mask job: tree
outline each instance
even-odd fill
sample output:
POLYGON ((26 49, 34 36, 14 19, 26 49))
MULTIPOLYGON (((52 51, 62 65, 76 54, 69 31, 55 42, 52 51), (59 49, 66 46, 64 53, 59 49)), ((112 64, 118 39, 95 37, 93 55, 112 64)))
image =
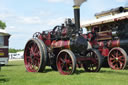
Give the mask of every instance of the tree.
POLYGON ((1 29, 5 29, 6 27, 6 25, 4 21, 3 23, 0 19, 0 27, 1 29))
POLYGON ((9 53, 15 53, 19 51, 24 51, 24 49, 19 49, 9 48, 9 53))

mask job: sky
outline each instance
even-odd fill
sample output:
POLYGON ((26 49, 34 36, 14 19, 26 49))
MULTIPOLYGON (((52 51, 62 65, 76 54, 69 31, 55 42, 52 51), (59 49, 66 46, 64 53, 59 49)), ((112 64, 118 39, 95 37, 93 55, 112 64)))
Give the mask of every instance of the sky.
MULTIPOLYGON (((73 7, 73 0, 0 0, 0 20, 1 20, 6 23, 7 27, 6 26, 6 31, 11 34, 11 36, 9 40, 9 48, 22 49, 24 49, 26 43, 32 36, 35 32, 41 32, 45 30, 53 29, 55 25, 61 25, 67 17, 68 18, 72 18, 74 17, 73 10, 72 5, 73 7)), ((94 14, 102 11, 107 10, 121 6, 125 6, 128 5, 128 0, 88 0, 86 3, 82 4, 81 9, 81 22, 84 21, 92 19, 95 19, 94 14)))

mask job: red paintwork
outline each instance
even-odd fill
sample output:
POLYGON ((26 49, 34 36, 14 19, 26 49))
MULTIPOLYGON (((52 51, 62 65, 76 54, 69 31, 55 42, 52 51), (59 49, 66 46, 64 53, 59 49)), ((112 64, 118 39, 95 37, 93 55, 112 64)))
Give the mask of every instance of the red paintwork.
POLYGON ((62 30, 62 34, 64 37, 67 33, 67 28, 63 28, 62 30))
POLYGON ((89 61, 89 60, 94 62, 95 64, 97 62, 95 58, 91 57, 86 58, 88 57, 77 57, 77 61, 89 61))
POLYGON ((42 35, 39 36, 39 39, 43 40, 46 45, 49 46, 51 45, 51 32, 49 32, 47 35, 45 35, 42 33, 42 35), (43 36, 42 36, 43 35, 43 36))
POLYGON ((111 39, 109 42, 108 40, 107 46, 111 48, 116 47, 120 47, 120 40, 114 40, 112 41, 111 39))
POLYGON ((51 47, 54 48, 61 48, 70 49, 70 41, 68 40, 64 40, 66 41, 61 40, 57 41, 55 40, 51 43, 51 47))
POLYGON ((104 43, 102 42, 98 42, 99 48, 103 48, 104 47, 104 43))
POLYGON ((120 45, 120 40, 113 40, 111 43, 111 47, 119 47, 120 45))
POLYGON ((94 37, 92 33, 89 33, 88 35, 88 39, 89 41, 94 37))
POLYGON ((109 55, 109 49, 107 48, 103 48, 101 52, 102 55, 106 57, 107 56, 109 55))

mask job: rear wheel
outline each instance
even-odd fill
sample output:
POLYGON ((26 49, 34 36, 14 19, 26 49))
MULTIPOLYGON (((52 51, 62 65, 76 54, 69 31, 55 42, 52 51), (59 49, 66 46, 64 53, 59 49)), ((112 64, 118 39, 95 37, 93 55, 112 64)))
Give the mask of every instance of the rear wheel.
POLYGON ((27 71, 30 72, 42 72, 45 68, 46 63, 47 59, 46 52, 47 54, 47 50, 45 46, 45 45, 41 40, 32 38, 33 39, 30 39, 27 43, 25 47, 24 56, 24 63, 27 71))
POLYGON ((65 75, 69 75, 74 73, 76 69, 76 58, 72 51, 66 49, 61 51, 60 52, 57 57, 57 65, 58 71, 61 73, 59 74, 65 75))
POLYGON ((100 70, 103 60, 103 59, 98 50, 93 49, 89 49, 91 50, 88 50, 86 54, 87 59, 83 64, 83 68, 84 66, 85 71, 90 72, 98 72, 100 70))
POLYGON ((122 48, 118 47, 111 49, 111 51, 109 53, 108 59, 108 63, 111 68, 115 70, 120 70, 125 68, 127 64, 128 60, 127 54, 122 48))

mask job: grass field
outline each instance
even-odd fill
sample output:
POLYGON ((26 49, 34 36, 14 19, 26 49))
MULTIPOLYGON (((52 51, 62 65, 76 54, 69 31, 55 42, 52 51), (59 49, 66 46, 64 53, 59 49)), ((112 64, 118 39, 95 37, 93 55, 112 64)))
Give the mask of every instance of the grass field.
POLYGON ((0 73, 0 85, 128 85, 128 70, 116 71, 112 70, 109 68, 102 68, 100 72, 96 73, 92 73, 84 72, 84 70, 82 69, 77 69, 76 73, 72 75, 64 76, 65 75, 60 75, 59 72, 53 71, 48 66, 44 73, 30 73, 25 71, 25 69, 23 61, 10 61, 8 65, 3 67, 0 73))

